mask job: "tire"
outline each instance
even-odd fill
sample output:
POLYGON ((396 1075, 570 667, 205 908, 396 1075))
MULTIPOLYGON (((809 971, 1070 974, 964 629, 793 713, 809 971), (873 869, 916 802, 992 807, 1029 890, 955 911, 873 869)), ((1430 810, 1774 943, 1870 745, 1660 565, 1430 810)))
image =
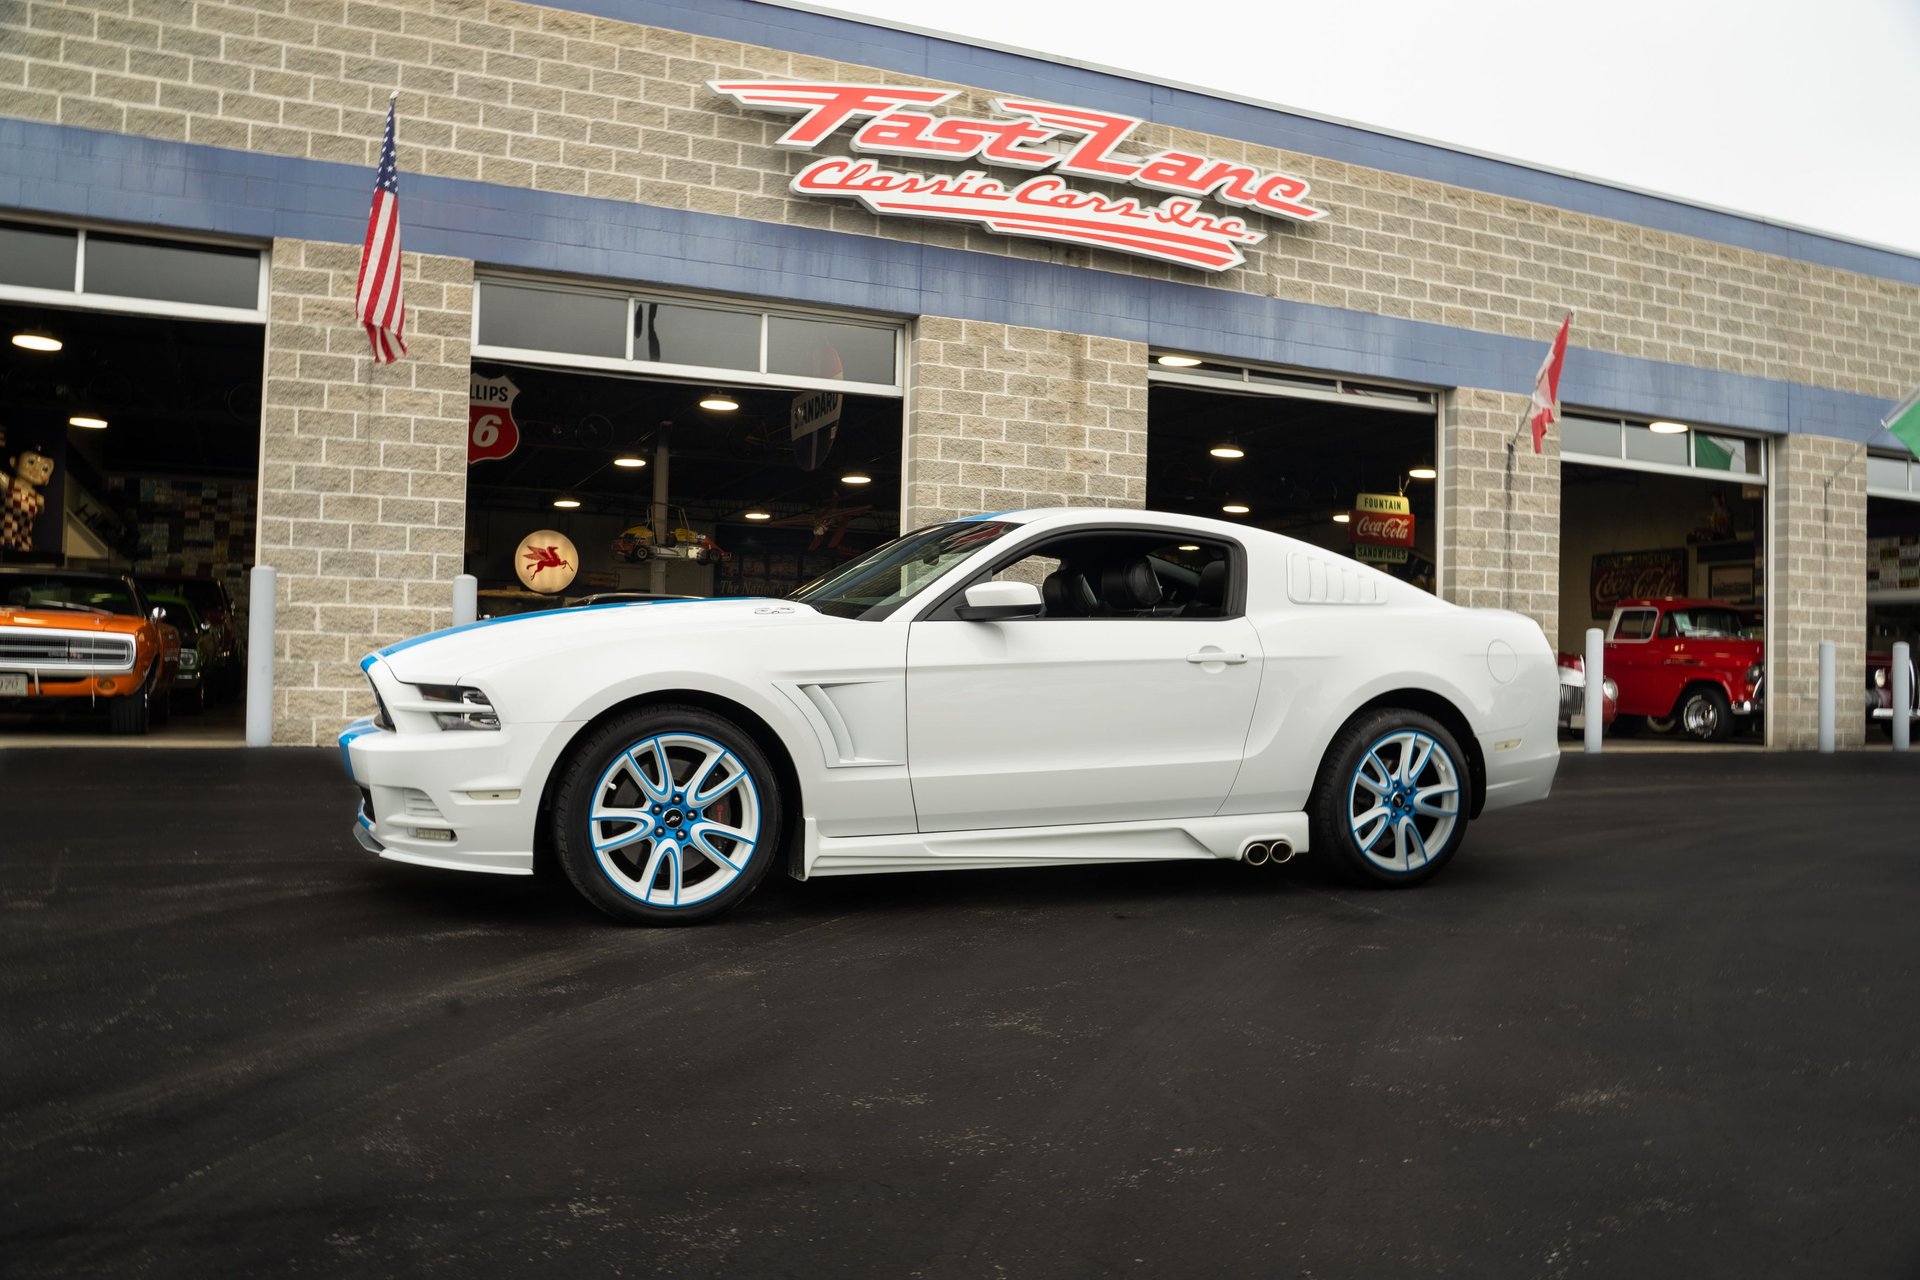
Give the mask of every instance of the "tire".
POLYGON ((1704 685, 1688 690, 1683 696, 1676 715, 1688 739, 1704 742, 1721 742, 1729 736, 1733 728, 1730 704, 1724 692, 1716 686, 1704 685))
POLYGON ((136 693, 109 701, 109 731, 116 736, 142 736, 147 733, 152 719, 153 683, 151 676, 136 693))
POLYGON ((778 856, 782 821, 782 798, 773 764, 751 737, 728 719, 688 705, 659 705, 625 713, 590 736, 570 754, 549 815, 558 860, 576 889, 594 906, 626 924, 676 925, 709 919, 737 905, 753 892, 778 856), (690 781, 701 788, 698 798, 686 788, 690 781))
POLYGON ((205 713, 208 703, 205 677, 182 698, 181 707, 186 713, 193 716, 199 716, 205 713))
POLYGON ((1472 782, 1469 760, 1450 731, 1428 715, 1400 708, 1379 708, 1359 714, 1338 732, 1330 745, 1308 805, 1313 850, 1325 865, 1357 883, 1382 887, 1410 886, 1428 880, 1449 862, 1464 841, 1472 782))
POLYGON ((1666 736, 1673 733, 1679 722, 1677 716, 1670 715, 1662 717, 1649 716, 1644 718, 1644 726, 1649 734, 1660 736, 1666 736))

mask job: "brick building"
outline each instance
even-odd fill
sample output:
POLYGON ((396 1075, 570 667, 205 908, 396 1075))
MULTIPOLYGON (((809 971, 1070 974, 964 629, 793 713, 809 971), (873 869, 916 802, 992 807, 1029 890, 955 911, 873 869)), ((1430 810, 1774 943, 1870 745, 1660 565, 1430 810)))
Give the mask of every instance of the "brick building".
POLYGON ((525 607, 512 556, 523 534, 552 528, 579 548, 573 591, 780 592, 891 533, 956 513, 1062 503, 1222 511, 1367 558, 1458 603, 1522 610, 1565 650, 1629 587, 1716 596, 1750 607, 1768 639, 1768 743, 1812 744, 1817 643, 1838 643, 1842 689, 1860 689, 1868 650, 1919 628, 1920 470, 1877 421, 1920 377, 1920 257, 1182 89, 749 0, 553 0, 33 0, 0 10, 0 315, 15 329, 69 330, 66 375, 9 371, 13 437, 64 433, 65 525, 44 533, 65 556, 239 575, 255 561, 278 570, 275 740, 318 744, 367 707, 359 654, 448 621, 455 574, 480 577, 484 610, 525 607), (396 91, 409 356, 377 367, 352 309, 361 240, 388 94, 396 91), (787 135, 810 108, 764 104, 742 85, 940 89, 888 143, 863 108, 810 142, 787 135), (150 476, 217 479, 253 525, 253 561, 239 563, 187 513, 110 500, 150 476), (1577 312, 1561 395, 1568 416, 1537 455, 1518 429, 1536 368, 1566 310, 1577 312), (1412 546, 1355 542, 1351 516, 1381 501, 1414 517, 1412 546), (514 453, 490 457, 482 385, 510 389, 514 453), (114 407, 107 432, 62 426, 82 402, 114 407), (1029 177, 1060 202, 1010 208, 1029 177), (1115 117, 1142 122, 1120 139, 1099 132, 1115 117))

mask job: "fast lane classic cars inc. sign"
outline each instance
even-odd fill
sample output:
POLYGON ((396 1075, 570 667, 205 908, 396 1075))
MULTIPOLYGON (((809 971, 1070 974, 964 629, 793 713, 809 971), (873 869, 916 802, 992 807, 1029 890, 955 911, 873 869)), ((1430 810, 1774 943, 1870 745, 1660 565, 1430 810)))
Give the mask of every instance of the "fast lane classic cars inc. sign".
POLYGON ((776 142, 785 149, 810 151, 844 125, 860 121, 849 142, 856 157, 823 157, 804 166, 789 184, 797 194, 857 200, 876 214, 976 223, 996 233, 1102 248, 1215 272, 1243 264, 1242 248, 1266 238, 1237 213, 1205 209, 1202 200, 1304 222, 1320 221, 1328 212, 1304 203, 1309 184, 1296 176, 1170 149, 1139 158, 1115 153, 1142 121, 1130 116, 1012 98, 993 100, 998 119, 932 115, 926 110, 954 98, 959 91, 862 84, 756 81, 710 81, 709 88, 746 106, 800 116, 776 142), (954 175, 895 169, 862 157, 872 155, 981 163, 1035 174, 1022 181, 1004 181, 975 168, 954 175), (1158 201, 1090 192, 1067 181, 1064 175, 1173 193, 1158 201))

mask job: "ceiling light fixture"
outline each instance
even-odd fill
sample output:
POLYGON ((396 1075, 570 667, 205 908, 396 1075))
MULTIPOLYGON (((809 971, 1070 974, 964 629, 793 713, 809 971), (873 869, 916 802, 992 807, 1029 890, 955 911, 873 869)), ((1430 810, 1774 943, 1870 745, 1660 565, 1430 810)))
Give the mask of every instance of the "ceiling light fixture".
POLYGON ((1166 367, 1179 368, 1189 368, 1198 366, 1204 363, 1201 359, 1189 356, 1163 355, 1157 357, 1157 363, 1166 367))
POLYGON ((864 472, 854 471, 841 476, 841 482, 851 486, 860 486, 872 483, 872 477, 864 472))
POLYGON ((1654 434, 1671 435, 1683 434, 1689 429, 1685 424, 1668 420, 1661 420, 1648 423, 1648 430, 1654 434))
POLYGON ((1230 440, 1214 446, 1209 449, 1210 456, 1222 459, 1239 459, 1245 457, 1245 451, 1235 442, 1230 440))
POLYGON ((31 351, 52 353, 63 349, 62 341, 43 331, 28 331, 13 334, 11 338, 12 345, 31 351))
POLYGON ((1339 524, 1348 524, 1351 520, 1351 515, 1347 512, 1337 512, 1332 515, 1332 521, 1339 524))
POLYGON ((751 510, 744 513, 744 519, 751 521, 767 521, 772 518, 770 513, 759 510, 751 510))
POLYGON ((1437 478, 1437 469, 1431 466, 1422 465, 1411 468, 1407 473, 1410 478, 1420 480, 1433 480, 1437 478))
POLYGON ((613 466, 629 469, 645 468, 648 464, 646 459, 632 455, 624 455, 613 459, 613 466))
POLYGON ((579 499, 563 496, 553 500, 553 506, 557 508, 566 509, 578 508, 582 505, 579 499))
POLYGON ((1231 515, 1243 515, 1250 513, 1250 507, 1242 503, 1236 502, 1228 502, 1221 507, 1222 512, 1231 515))
POLYGON ((105 430, 108 426, 108 421, 102 418, 87 416, 71 416, 69 420, 69 425, 78 428, 94 430, 105 430))
POLYGON ((722 412, 730 412, 739 409, 739 403, 727 395, 716 393, 699 400, 699 406, 705 409, 722 412))

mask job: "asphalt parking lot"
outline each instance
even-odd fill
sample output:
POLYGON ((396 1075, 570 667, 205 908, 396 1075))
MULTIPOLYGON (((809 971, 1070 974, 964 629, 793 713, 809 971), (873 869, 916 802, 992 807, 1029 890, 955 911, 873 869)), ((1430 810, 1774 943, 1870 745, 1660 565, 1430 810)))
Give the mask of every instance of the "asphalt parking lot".
POLYGON ((1912 1276, 1920 1272, 1920 835, 1920 755, 1716 753, 1567 756, 1553 800, 1476 823, 1461 858, 1432 886, 1400 893, 1354 892, 1305 870, 1191 864, 790 882, 776 877, 742 910, 708 927, 646 932, 607 925, 560 881, 465 877, 382 864, 361 854, 348 833, 354 799, 332 751, 52 749, 0 750, 4 1019, 0 1268, 8 1275, 1338 1276, 1912 1276))

